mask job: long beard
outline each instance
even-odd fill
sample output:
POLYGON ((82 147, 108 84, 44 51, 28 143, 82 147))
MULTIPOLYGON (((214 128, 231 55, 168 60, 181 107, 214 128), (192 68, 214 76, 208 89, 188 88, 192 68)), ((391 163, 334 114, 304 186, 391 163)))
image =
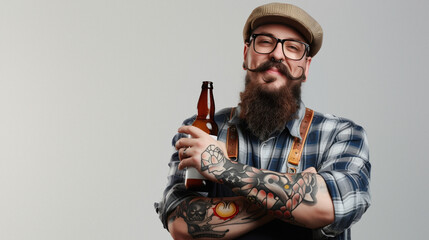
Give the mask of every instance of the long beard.
POLYGON ((239 104, 241 108, 240 118, 243 119, 246 126, 253 134, 261 140, 266 140, 274 132, 283 130, 287 122, 291 120, 295 117, 300 105, 301 97, 301 80, 288 81, 290 82, 276 91, 266 91, 263 89, 256 83, 250 79, 249 74, 246 74, 246 86, 244 91, 240 93, 241 102, 239 104))

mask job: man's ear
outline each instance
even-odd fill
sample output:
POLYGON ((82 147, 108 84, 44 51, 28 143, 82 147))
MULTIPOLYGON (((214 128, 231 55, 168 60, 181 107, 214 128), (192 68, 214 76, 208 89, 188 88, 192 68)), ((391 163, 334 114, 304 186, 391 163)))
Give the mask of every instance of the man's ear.
POLYGON ((312 59, 311 57, 307 57, 306 60, 305 77, 306 77, 305 80, 302 81, 305 82, 307 80, 309 71, 310 64, 312 59))
POLYGON ((247 43, 244 44, 243 57, 243 69, 246 70, 245 68, 244 68, 247 57, 248 52, 249 48, 249 44, 247 43))

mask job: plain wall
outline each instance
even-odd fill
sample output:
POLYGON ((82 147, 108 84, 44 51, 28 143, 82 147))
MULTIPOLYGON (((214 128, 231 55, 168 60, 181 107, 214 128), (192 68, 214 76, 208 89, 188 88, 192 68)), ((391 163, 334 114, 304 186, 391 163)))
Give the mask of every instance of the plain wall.
MULTIPOLYGON (((1 0, 0 8, 0 240, 40 239, 51 240, 170 239, 154 212, 153 203, 161 198, 168 171, 167 164, 172 152, 171 139, 184 118, 195 114, 201 81, 213 80, 217 109, 236 105, 244 85, 242 28, 252 9, 268 1, 244 0, 125 1, 115 0, 20 0, 1 0)), ((427 62, 429 30, 427 26, 428 1, 377 1, 371 0, 351 1, 337 0, 317 1, 291 1, 309 12, 323 27, 325 36, 322 49, 312 60, 309 77, 303 88, 303 100, 307 106, 318 111, 352 119, 367 130, 370 145, 373 205, 352 230, 353 239, 424 239, 428 208, 426 191, 428 160, 426 138, 429 128, 424 122, 428 116, 427 102, 428 70, 427 62)))

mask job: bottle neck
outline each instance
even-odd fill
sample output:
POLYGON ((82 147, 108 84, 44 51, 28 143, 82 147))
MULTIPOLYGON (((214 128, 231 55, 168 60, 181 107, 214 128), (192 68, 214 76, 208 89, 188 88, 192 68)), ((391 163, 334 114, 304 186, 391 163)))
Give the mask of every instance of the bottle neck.
POLYGON ((215 105, 214 101, 212 84, 208 82, 203 82, 202 89, 198 103, 198 114, 197 118, 202 119, 213 119, 214 117, 215 109, 215 105))

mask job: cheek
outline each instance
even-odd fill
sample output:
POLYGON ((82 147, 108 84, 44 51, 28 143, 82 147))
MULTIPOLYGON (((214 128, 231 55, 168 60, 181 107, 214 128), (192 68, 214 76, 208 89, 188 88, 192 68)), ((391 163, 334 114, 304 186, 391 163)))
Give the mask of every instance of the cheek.
POLYGON ((305 72, 306 66, 305 62, 296 62, 288 64, 290 66, 288 66, 290 70, 292 75, 296 77, 297 76, 301 75, 305 72))
POLYGON ((254 54, 248 54, 247 57, 246 61, 246 65, 250 68, 257 68, 262 62, 263 64, 264 59, 262 57, 264 56, 258 56, 254 54))
POLYGON ((252 50, 249 50, 246 56, 245 55, 245 60, 244 60, 247 66, 248 67, 252 69, 256 68, 257 67, 264 61, 263 57, 266 57, 263 55, 254 53, 252 50))

